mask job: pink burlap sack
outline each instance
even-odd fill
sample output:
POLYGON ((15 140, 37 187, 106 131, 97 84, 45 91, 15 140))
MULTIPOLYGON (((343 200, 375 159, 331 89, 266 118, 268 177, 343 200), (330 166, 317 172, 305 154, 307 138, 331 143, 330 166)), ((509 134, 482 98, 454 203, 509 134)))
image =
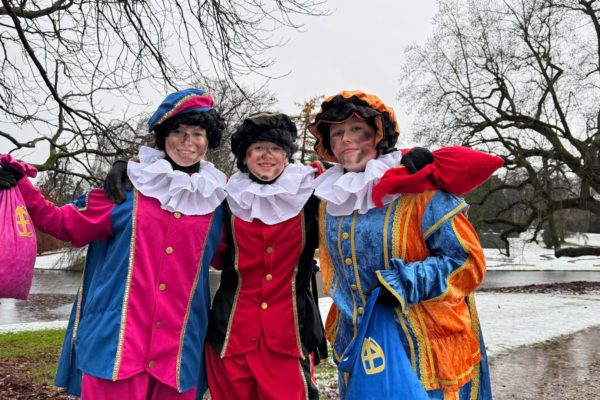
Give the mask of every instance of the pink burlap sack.
MULTIPOLYGON (((0 190, 0 225, 1 229, 0 238, 0 298, 27 299, 31 286, 36 255, 36 236, 34 227, 20 192, 17 187, 5 190, 0 190)), ((24 163, 20 163, 10 155, 0 155, 0 165, 7 166, 27 176, 33 177, 38 173, 34 168, 24 163)))

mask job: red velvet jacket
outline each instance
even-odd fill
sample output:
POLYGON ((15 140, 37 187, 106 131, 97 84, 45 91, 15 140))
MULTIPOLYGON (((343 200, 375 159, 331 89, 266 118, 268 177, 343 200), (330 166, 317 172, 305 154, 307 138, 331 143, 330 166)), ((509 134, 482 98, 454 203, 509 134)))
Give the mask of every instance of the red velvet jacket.
POLYGON ((318 200, 311 196, 300 214, 286 221, 273 225, 268 225, 257 219, 247 222, 235 217, 227 207, 225 220, 228 252, 223 256, 221 282, 214 299, 210 314, 207 340, 222 357, 240 355, 255 349, 262 334, 270 350, 290 356, 301 357, 314 351, 323 338, 323 331, 318 308, 310 285, 314 275, 314 252, 318 245, 317 210, 318 200))

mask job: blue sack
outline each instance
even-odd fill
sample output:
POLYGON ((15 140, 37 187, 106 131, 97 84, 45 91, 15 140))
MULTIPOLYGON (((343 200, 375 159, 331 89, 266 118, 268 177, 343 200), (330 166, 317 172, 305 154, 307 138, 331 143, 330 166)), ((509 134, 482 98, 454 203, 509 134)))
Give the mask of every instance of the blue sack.
POLYGON ((372 293, 365 307, 365 311, 356 337, 344 354, 338 366, 338 370, 349 373, 349 377, 346 388, 345 400, 384 399, 429 400, 429 397, 413 370, 400 340, 394 313, 394 308, 390 306, 376 303, 380 288, 376 288, 372 293))

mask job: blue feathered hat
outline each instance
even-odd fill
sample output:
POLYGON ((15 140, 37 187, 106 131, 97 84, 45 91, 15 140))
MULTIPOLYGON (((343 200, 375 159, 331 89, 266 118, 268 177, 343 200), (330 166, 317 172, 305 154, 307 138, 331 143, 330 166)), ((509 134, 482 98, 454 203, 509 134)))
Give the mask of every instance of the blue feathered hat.
POLYGON ((156 125, 158 125, 170 118, 180 114, 192 111, 198 111, 203 112, 211 110, 214 104, 213 99, 210 95, 206 94, 203 89, 190 88, 172 93, 166 97, 155 112, 148 121, 148 128, 151 133, 156 125))

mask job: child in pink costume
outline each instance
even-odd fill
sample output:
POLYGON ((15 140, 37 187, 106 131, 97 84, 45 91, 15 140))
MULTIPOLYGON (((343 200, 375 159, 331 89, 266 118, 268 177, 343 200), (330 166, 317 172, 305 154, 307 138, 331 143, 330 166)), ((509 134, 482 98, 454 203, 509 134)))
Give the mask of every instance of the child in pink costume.
POLYGON ((203 159, 207 149, 218 146, 224 125, 214 108, 212 98, 199 89, 188 89, 168 95, 149 122, 149 130, 155 134, 157 148, 141 147, 138 162, 129 162, 128 176, 134 187, 122 204, 113 204, 100 189, 92 190, 72 203, 59 208, 47 201, 28 179, 20 179, 18 185, 35 226, 39 229, 76 246, 90 244, 80 290, 76 297, 63 348, 55 383, 86 399, 194 399, 206 390, 203 351, 209 307, 208 266, 222 239, 222 201, 225 197, 226 176, 203 159))

